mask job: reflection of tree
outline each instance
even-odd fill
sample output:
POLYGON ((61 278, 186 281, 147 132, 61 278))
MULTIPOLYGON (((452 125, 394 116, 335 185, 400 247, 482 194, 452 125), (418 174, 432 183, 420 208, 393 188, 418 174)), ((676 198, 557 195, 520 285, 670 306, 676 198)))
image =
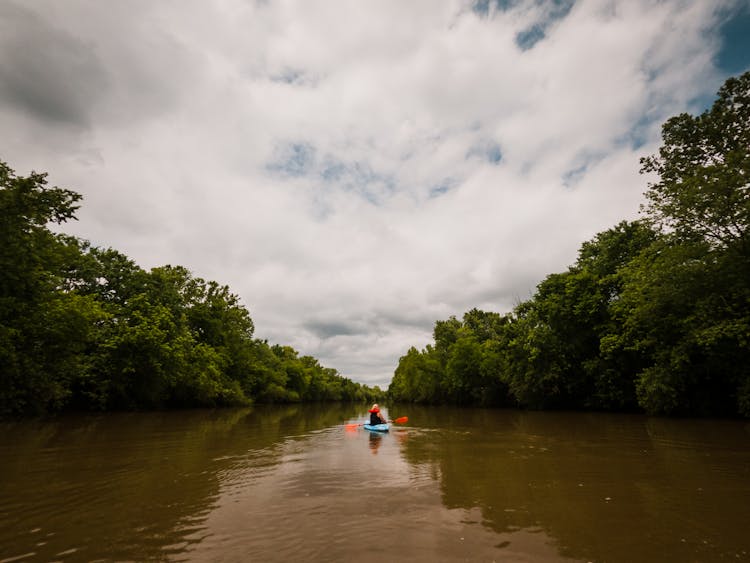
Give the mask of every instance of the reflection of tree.
POLYGON ((413 429, 401 455, 414 466, 428 466, 440 483, 445 507, 481 510, 484 525, 499 533, 538 528, 557 540, 560 555, 608 561, 658 560, 667 553, 673 560, 712 559, 721 555, 733 557, 750 547, 744 528, 750 519, 750 491, 747 487, 747 437, 738 423, 730 422, 723 426, 722 446, 716 446, 715 423, 707 423, 703 432, 698 421, 664 422, 633 416, 449 409, 415 414, 411 419, 428 421, 421 430, 413 429), (661 438, 657 443, 652 438, 656 427, 661 438), (728 443, 726 435, 734 435, 728 443))
POLYGON ((286 438, 341 423, 358 412, 354 406, 329 405, 317 410, 309 406, 293 405, 234 410, 123 414, 62 418, 49 423, 27 422, 1 425, 0 448, 0 559, 34 552, 39 560, 59 559, 56 554, 76 547, 76 559, 148 560, 165 558, 165 554, 182 552, 190 541, 199 541, 202 522, 217 500, 223 476, 251 452, 262 452, 266 465, 277 465, 281 454, 275 445, 286 438))

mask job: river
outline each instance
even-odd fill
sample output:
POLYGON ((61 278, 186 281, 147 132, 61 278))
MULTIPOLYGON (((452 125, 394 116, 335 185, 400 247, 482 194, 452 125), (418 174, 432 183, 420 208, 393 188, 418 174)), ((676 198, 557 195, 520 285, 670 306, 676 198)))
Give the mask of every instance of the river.
POLYGON ((750 425, 747 421, 665 419, 634 415, 402 407, 385 413, 392 418, 408 416, 410 421, 382 435, 344 425, 365 420, 366 406, 324 405, 260 406, 248 409, 66 416, 51 420, 0 423, 0 561, 380 561, 548 561, 665 562, 750 560, 750 425))

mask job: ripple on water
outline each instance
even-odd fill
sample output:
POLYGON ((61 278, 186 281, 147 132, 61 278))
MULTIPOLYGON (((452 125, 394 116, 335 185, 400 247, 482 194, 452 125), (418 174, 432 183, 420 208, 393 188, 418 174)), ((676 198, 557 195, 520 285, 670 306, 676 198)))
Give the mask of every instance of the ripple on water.
POLYGON ((591 426, 589 417, 572 417, 573 426, 558 416, 514 415, 503 425, 469 424, 461 411, 458 428, 393 428, 389 435, 375 435, 359 429, 349 433, 342 425, 303 433, 304 424, 287 424, 295 433, 287 436, 271 425, 265 430, 244 423, 215 432, 199 418, 177 428, 184 415, 172 419, 173 431, 140 424, 140 416, 125 419, 139 425, 128 440, 119 427, 89 433, 89 442, 66 442, 55 435, 13 442, 0 443, 0 504, 0 560, 141 560, 250 561, 345 560, 460 561, 466 560, 561 561, 568 554, 590 555, 592 560, 625 560, 624 554, 645 556, 668 544, 676 561, 747 556, 747 434, 728 442, 723 436, 732 429, 725 425, 718 445, 709 445, 704 434, 694 435, 671 423, 651 422, 648 435, 640 426, 591 426), (37 443, 56 445, 35 450, 37 443))

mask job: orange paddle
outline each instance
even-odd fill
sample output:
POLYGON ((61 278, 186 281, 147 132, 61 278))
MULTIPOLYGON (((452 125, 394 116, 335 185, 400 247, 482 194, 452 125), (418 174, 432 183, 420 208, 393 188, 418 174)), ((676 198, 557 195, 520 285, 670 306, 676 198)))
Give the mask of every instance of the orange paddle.
MULTIPOLYGON (((396 419, 387 422, 393 423, 395 423, 399 424, 408 422, 408 417, 400 417, 396 419)), ((352 429, 361 426, 368 423, 353 423, 351 424, 347 424, 346 427, 348 429, 352 429)))

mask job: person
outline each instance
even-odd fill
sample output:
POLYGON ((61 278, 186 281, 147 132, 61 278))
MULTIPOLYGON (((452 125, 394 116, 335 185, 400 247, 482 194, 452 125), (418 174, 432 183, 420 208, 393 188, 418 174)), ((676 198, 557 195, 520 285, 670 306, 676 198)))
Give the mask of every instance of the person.
POLYGON ((381 415, 380 410, 378 404, 373 404, 371 409, 368 411, 370 414, 370 420, 369 424, 375 426, 373 425, 383 424, 387 422, 385 418, 381 415))

